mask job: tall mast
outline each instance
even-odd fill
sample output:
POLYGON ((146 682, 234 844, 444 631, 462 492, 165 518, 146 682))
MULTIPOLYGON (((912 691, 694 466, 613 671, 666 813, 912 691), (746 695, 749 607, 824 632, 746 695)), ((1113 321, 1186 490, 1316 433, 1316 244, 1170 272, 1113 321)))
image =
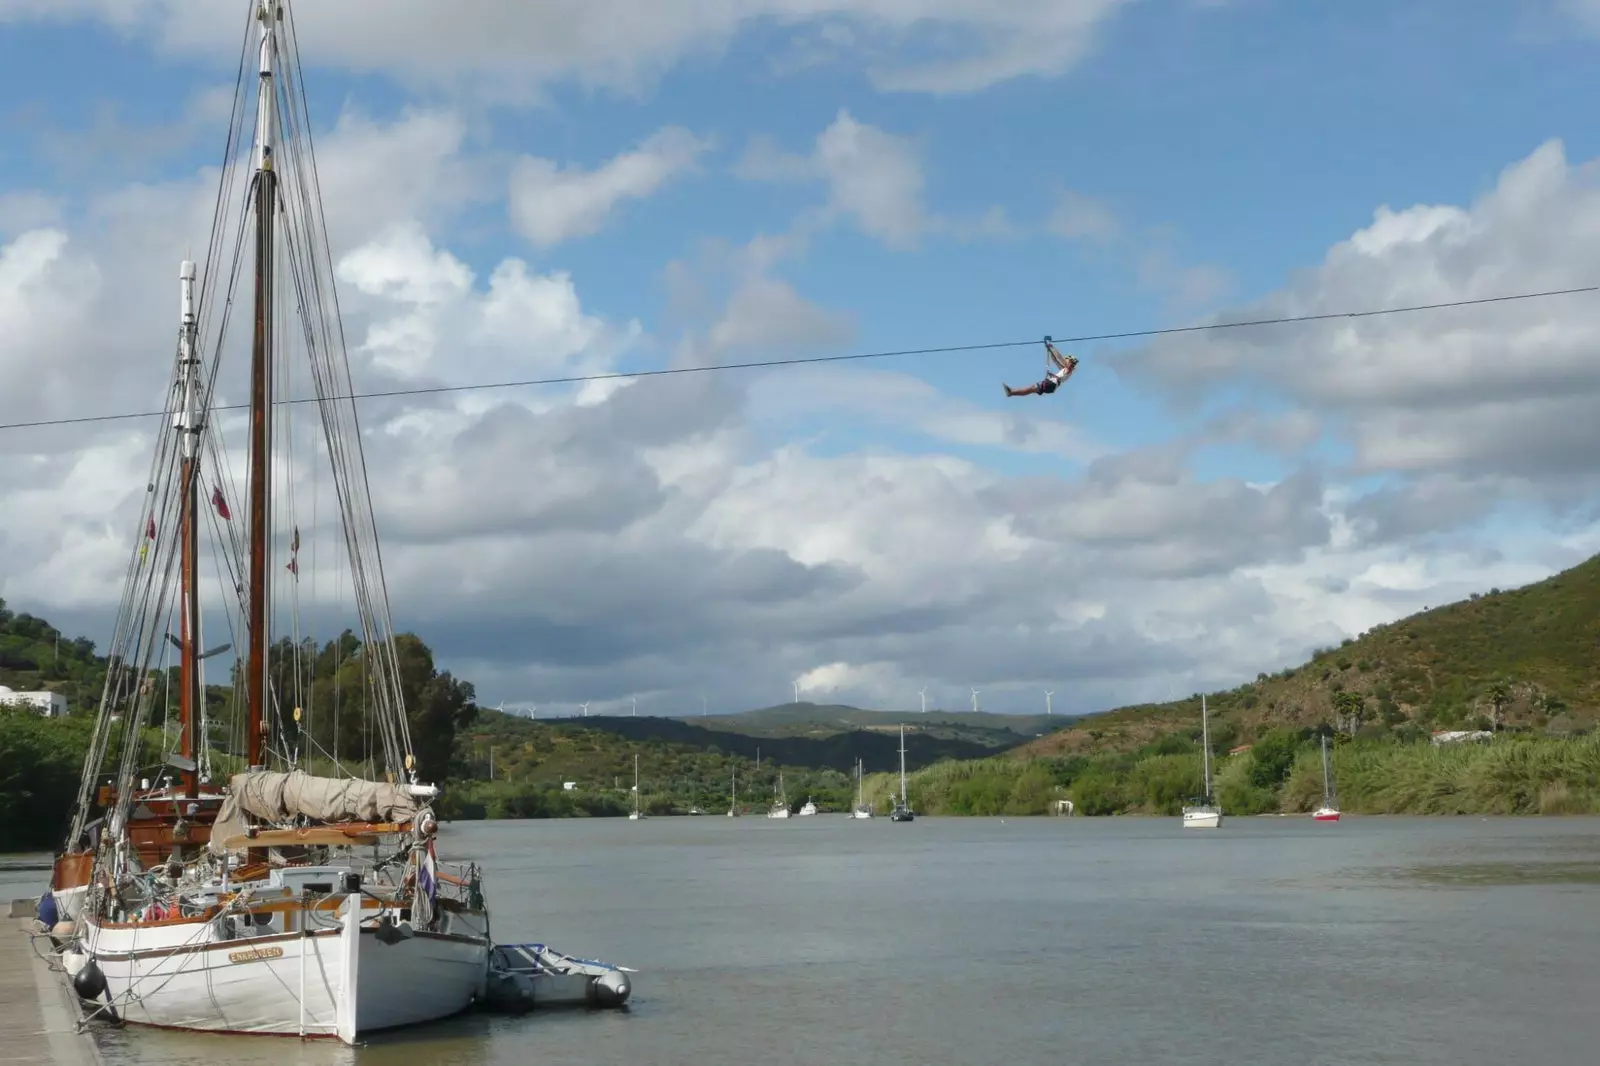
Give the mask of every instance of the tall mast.
POLYGON ((181 315, 179 350, 182 403, 176 422, 181 434, 181 525, 180 692, 180 753, 189 764, 180 770, 183 796, 198 797, 199 723, 204 701, 199 664, 201 652, 198 567, 199 440, 203 430, 205 406, 196 340, 197 323, 194 306, 195 262, 185 260, 180 267, 181 315))
POLYGON ((901 790, 900 800, 903 808, 906 804, 905 741, 904 726, 902 724, 901 729, 900 764, 901 790))
POLYGON ((1202 693, 1202 730, 1203 734, 1202 745, 1204 776, 1204 799, 1206 803, 1211 803, 1211 783, 1209 765, 1209 744, 1208 721, 1205 695, 1202 693))
POLYGON ((256 216, 254 323, 250 402, 249 535, 249 608, 246 680, 248 715, 248 766, 264 766, 263 753, 269 696, 268 645, 269 611, 268 547, 271 536, 271 439, 272 417, 273 225, 276 187, 273 154, 277 123, 273 61, 277 13, 276 0, 261 0, 257 13, 260 24, 259 70, 254 197, 256 216))

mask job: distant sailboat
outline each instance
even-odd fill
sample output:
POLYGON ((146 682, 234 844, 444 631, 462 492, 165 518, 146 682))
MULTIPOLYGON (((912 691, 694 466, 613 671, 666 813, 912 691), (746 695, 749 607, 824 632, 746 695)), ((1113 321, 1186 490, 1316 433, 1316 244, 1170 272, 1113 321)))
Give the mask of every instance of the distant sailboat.
POLYGON ((858 759, 857 769, 858 785, 858 793, 856 805, 852 813, 852 819, 871 819, 873 815, 872 808, 864 802, 864 767, 862 761, 858 759))
POLYGON ((634 757, 635 769, 635 781, 633 789, 633 809, 628 816, 630 820, 639 820, 647 817, 642 808, 639 781, 639 757, 636 753, 634 757))
POLYGON ((1319 821, 1340 821, 1341 813, 1338 807, 1336 793, 1333 787, 1326 735, 1322 739, 1322 756, 1324 776, 1324 796, 1322 804, 1313 814, 1313 819, 1319 821))
POLYGON ((913 820, 914 815, 908 804, 905 763, 905 733, 903 724, 901 728, 900 765, 900 796, 898 802, 891 812, 891 821, 898 822, 909 822, 913 820))
POLYGON ((791 813, 784 789, 782 772, 780 770, 777 791, 777 797, 772 807, 769 811, 767 817, 777 819, 787 819, 791 817, 791 813))
POLYGON ((808 797, 806 802, 797 813, 798 817, 810 816, 814 816, 818 813, 818 809, 814 802, 808 797))
POLYGON ((1219 805, 1215 804, 1213 798, 1209 756, 1209 737, 1206 698, 1202 693, 1202 742, 1204 790, 1201 804, 1186 806, 1182 809, 1183 827, 1188 828, 1218 828, 1222 820, 1222 812, 1219 805))

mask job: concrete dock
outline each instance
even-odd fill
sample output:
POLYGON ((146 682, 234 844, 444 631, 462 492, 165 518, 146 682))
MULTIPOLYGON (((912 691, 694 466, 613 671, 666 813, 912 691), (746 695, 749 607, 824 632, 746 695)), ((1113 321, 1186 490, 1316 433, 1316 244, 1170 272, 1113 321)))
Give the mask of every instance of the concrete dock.
MULTIPOLYGON (((46 961, 35 951, 23 924, 13 920, 0 923, 0 1066, 95 1066, 99 1059, 91 1036, 77 1032, 77 1006, 61 975, 51 971, 46 961)), ((48 941, 39 942, 40 952, 48 950, 48 941)))

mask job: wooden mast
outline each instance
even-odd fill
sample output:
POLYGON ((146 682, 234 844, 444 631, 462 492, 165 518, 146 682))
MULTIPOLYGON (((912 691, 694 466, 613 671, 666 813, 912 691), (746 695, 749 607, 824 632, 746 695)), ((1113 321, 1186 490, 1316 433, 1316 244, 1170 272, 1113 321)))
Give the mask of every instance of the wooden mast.
POLYGON ((254 323, 250 400, 248 652, 246 662, 248 766, 263 766, 269 692, 268 648, 269 610, 268 548, 271 536, 271 439, 272 417, 273 226, 276 186, 272 155, 276 129, 275 84, 273 73, 275 24, 277 19, 275 0, 262 0, 256 15, 261 24, 254 197, 256 220, 254 323))
POLYGON ((180 273, 182 307, 180 353, 183 406, 178 420, 182 438, 180 525, 181 548, 180 665, 180 753, 188 765, 180 769, 183 797, 197 798, 199 794, 198 765, 200 749, 198 726, 204 695, 201 689, 198 561, 200 436, 203 430, 204 408, 199 357, 195 341, 196 325, 194 302, 195 262, 183 261, 180 273))

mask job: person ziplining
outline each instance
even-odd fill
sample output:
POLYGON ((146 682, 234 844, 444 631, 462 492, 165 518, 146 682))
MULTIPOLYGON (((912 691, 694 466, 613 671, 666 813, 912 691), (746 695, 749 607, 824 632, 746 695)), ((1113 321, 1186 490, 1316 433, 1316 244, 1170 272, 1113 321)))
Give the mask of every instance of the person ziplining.
POLYGON ((1045 336, 1044 341, 1049 362, 1054 365, 1054 369, 1048 371, 1045 377, 1037 383, 1017 389, 1005 384, 1004 389, 1007 397, 1034 395, 1047 395, 1053 393, 1071 376, 1078 366, 1079 360, 1073 355, 1063 355, 1055 348, 1051 337, 1045 336))

